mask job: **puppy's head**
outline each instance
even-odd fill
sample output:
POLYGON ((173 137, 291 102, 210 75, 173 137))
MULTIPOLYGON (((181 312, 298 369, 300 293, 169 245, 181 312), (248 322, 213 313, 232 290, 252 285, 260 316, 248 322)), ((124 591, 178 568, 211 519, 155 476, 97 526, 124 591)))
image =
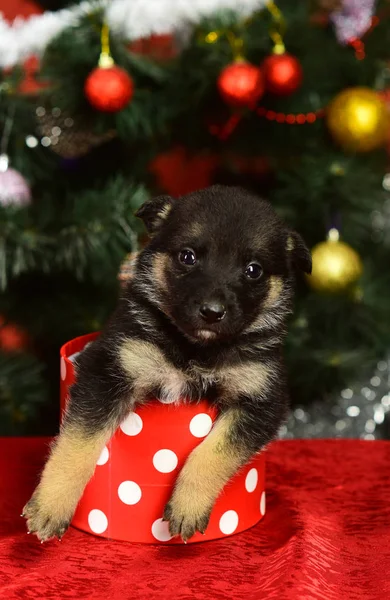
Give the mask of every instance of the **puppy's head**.
POLYGON ((269 203, 240 188, 214 186, 174 200, 168 196, 161 196, 144 204, 138 211, 152 237, 148 246, 140 255, 135 278, 140 288, 152 303, 157 305, 185 335, 195 341, 206 343, 218 340, 234 339, 244 333, 276 329, 283 324, 291 303, 293 270, 311 273, 311 256, 300 236, 286 227, 276 214, 269 203))

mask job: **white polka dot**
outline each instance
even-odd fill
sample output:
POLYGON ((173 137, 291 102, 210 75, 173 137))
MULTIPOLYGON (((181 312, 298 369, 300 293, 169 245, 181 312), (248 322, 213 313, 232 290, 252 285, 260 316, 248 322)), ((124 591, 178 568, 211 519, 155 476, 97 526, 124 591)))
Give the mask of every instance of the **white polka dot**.
POLYGON ((100 509, 94 509, 90 511, 88 517, 88 521, 90 529, 95 533, 100 534, 106 531, 108 525, 108 521, 106 516, 100 509))
POLYGON ((62 356, 61 359, 60 369, 61 375, 61 379, 64 381, 66 377, 66 363, 64 358, 62 356))
POLYGON ((266 511, 266 495, 264 490, 261 496, 260 506, 260 510, 261 514, 263 517, 266 511))
POLYGON ((202 413, 193 417, 190 423, 190 431, 192 435, 198 438, 205 437, 210 431, 212 427, 213 423, 211 418, 208 414, 202 413))
POLYGON ((123 433, 129 436, 134 436, 138 435, 141 431, 143 427, 143 422, 141 418, 137 413, 131 412, 121 424, 120 427, 123 433))
POLYGON ((109 458, 109 452, 107 447, 105 446, 102 451, 98 460, 96 464, 100 466, 106 464, 109 458))
POLYGON ((220 519, 219 523, 219 527, 222 533, 227 534, 232 534, 236 529, 238 525, 239 518, 237 512, 233 510, 228 510, 230 511, 225 512, 220 519))
POLYGON ((151 529, 153 535, 155 539, 162 542, 170 540, 172 537, 169 532, 169 523, 167 522, 163 522, 161 518, 154 521, 154 522, 151 529))
POLYGON ((132 481, 124 481, 119 485, 118 490, 118 495, 120 499, 124 504, 131 505, 137 504, 141 498, 142 492, 140 486, 136 483, 132 481))
POLYGON ((175 453, 168 449, 162 449, 155 453, 153 457, 153 464, 157 471, 164 473, 168 473, 173 471, 176 467, 178 463, 178 459, 175 453))
POLYGON ((251 468, 247 474, 245 481, 245 486, 247 491, 249 492, 253 492, 256 488, 258 481, 258 472, 256 468, 251 468))

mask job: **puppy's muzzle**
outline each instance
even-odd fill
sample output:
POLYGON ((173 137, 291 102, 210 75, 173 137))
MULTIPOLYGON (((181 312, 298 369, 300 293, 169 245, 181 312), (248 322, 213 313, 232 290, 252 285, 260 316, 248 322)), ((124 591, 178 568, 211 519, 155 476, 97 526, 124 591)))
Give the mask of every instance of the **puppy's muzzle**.
POLYGON ((224 305, 220 303, 216 302, 209 302, 202 305, 199 310, 201 316, 203 320, 210 324, 215 323, 220 321, 225 318, 226 313, 226 309, 224 305))

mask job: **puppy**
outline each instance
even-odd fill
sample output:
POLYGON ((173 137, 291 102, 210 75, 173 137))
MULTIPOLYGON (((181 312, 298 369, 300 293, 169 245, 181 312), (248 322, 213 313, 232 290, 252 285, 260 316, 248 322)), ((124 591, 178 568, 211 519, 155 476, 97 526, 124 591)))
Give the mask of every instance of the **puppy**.
POLYGON ((138 255, 133 276, 112 317, 99 338, 86 349, 79 358, 77 383, 71 388, 70 400, 60 432, 33 496, 23 510, 28 529, 42 541, 64 534, 103 448, 128 413, 148 398, 156 397, 166 404, 184 398, 194 402, 205 396, 221 411, 212 431, 189 456, 180 474, 164 513, 172 535, 180 535, 185 542, 197 531, 205 532, 214 503, 228 480, 256 453, 260 452, 276 435, 287 414, 288 403, 282 351, 286 319, 292 308, 294 273, 298 271, 311 272, 311 255, 299 235, 286 227, 267 202, 242 189, 216 186, 174 200, 165 195, 145 203, 138 212, 151 236, 150 244, 138 255))

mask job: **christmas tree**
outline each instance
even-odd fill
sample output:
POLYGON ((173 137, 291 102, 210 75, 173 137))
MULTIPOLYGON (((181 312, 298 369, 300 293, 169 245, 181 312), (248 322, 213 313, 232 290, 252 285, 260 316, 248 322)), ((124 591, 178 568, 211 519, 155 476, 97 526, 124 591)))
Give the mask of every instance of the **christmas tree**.
POLYGON ((49 12, 12 24, 0 19, 0 412, 1 434, 55 433, 58 416, 59 346, 73 337, 100 329, 115 305, 130 253, 139 250, 146 238, 133 213, 147 197, 161 193, 180 194, 214 183, 243 185, 268 198, 286 221, 301 233, 313 252, 313 277, 299 281, 296 305, 286 346, 294 415, 283 435, 355 435, 368 438, 386 437, 386 413, 390 410, 387 356, 390 338, 389 208, 390 190, 386 145, 390 140, 390 6, 387 1, 355 0, 302 2, 247 0, 238 6, 232 1, 151 2, 114 0, 106 5, 51 3, 49 12))

